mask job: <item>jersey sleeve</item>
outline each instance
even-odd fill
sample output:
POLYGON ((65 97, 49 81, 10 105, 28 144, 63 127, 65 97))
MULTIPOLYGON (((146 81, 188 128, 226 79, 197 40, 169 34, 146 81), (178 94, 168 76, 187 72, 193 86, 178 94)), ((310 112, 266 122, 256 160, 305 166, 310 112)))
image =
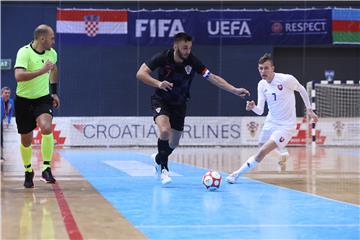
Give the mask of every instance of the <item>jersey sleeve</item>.
POLYGON ((196 57, 193 55, 192 54, 193 61, 193 65, 194 69, 197 73, 201 75, 206 79, 209 77, 210 73, 209 69, 196 57))
POLYGON ((52 47, 50 51, 51 51, 51 57, 50 61, 54 64, 58 63, 57 62, 57 53, 52 47))
POLYGON ((310 102, 309 97, 306 90, 298 81, 294 76, 290 75, 289 74, 285 82, 285 86, 294 91, 298 91, 300 94, 306 107, 307 108, 311 108, 311 106, 310 102))
POLYGON ((262 115, 264 111, 266 97, 265 97, 263 88, 260 82, 259 82, 257 90, 258 97, 257 101, 257 105, 254 107, 252 111, 258 115, 262 115))
POLYGON ((158 53, 154 55, 151 59, 144 63, 151 69, 149 70, 153 71, 157 68, 164 65, 166 56, 164 53, 158 53))
POLYGON ((285 87, 286 87, 291 90, 296 91, 298 91, 300 86, 301 86, 301 85, 295 77, 291 75, 287 75, 286 79, 285 80, 285 87))
POLYGON ((19 68, 21 68, 28 69, 29 57, 28 50, 27 52, 25 48, 21 48, 17 53, 16 60, 14 67, 14 69, 19 68))

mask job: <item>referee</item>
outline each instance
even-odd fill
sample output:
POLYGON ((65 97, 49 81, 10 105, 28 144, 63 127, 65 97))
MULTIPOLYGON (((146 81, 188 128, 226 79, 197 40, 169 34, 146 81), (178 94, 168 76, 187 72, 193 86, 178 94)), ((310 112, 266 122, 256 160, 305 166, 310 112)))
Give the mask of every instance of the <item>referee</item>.
POLYGON ((57 92, 57 53, 52 47, 54 43, 54 32, 50 26, 44 24, 37 26, 34 32, 34 40, 28 44, 19 49, 17 53, 15 67, 15 78, 17 82, 15 104, 15 113, 18 132, 21 136, 20 150, 25 171, 25 175, 24 188, 30 188, 34 187, 33 179, 34 173, 31 164, 33 131, 38 125, 42 133, 41 152, 43 160, 43 169, 41 178, 39 179, 47 183, 55 183, 56 181, 52 174, 50 165, 54 148, 54 140, 52 130, 53 107, 59 107, 60 101, 57 92))

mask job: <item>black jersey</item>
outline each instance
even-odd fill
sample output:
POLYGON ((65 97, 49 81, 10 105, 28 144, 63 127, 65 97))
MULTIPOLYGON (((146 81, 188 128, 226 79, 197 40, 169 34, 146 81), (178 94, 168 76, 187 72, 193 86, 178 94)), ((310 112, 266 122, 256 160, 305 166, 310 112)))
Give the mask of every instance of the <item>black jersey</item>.
POLYGON ((149 68, 153 71, 158 68, 159 69, 158 73, 159 73, 158 79, 161 81, 165 80, 173 84, 172 90, 165 91, 161 89, 156 89, 154 96, 161 99, 165 101, 169 104, 178 105, 183 104, 190 99, 190 93, 189 93, 192 80, 193 80, 195 73, 201 74, 204 76, 209 73, 206 67, 192 54, 186 59, 181 63, 175 63, 174 58, 174 49, 169 49, 152 57, 146 64, 149 68))

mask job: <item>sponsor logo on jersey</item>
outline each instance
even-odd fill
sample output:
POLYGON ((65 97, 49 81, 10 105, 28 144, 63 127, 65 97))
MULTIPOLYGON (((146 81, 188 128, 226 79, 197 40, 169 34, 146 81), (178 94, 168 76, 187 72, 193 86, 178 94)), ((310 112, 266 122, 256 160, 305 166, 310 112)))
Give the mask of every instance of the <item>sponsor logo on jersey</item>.
POLYGON ((158 113, 160 113, 161 109, 160 107, 159 107, 154 110, 158 113))
POLYGON ((282 84, 278 84, 280 85, 277 85, 277 88, 281 91, 283 88, 282 84))
POLYGON ((286 140, 282 137, 280 137, 279 141, 282 142, 284 142, 286 140))

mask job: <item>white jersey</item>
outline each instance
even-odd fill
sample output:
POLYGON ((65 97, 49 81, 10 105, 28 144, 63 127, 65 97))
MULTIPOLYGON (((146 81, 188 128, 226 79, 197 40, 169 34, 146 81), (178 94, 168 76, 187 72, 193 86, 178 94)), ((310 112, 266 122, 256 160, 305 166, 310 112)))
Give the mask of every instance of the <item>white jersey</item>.
POLYGON ((269 110, 269 112, 266 118, 265 123, 277 126, 282 126, 288 128, 295 128, 296 124, 296 117, 295 96, 294 91, 299 91, 302 97, 307 108, 311 107, 310 103, 309 98, 304 88, 297 80, 294 76, 287 74, 275 73, 273 80, 269 83, 263 79, 258 83, 258 99, 257 106, 252 110, 260 116, 263 112, 266 100, 269 110))

